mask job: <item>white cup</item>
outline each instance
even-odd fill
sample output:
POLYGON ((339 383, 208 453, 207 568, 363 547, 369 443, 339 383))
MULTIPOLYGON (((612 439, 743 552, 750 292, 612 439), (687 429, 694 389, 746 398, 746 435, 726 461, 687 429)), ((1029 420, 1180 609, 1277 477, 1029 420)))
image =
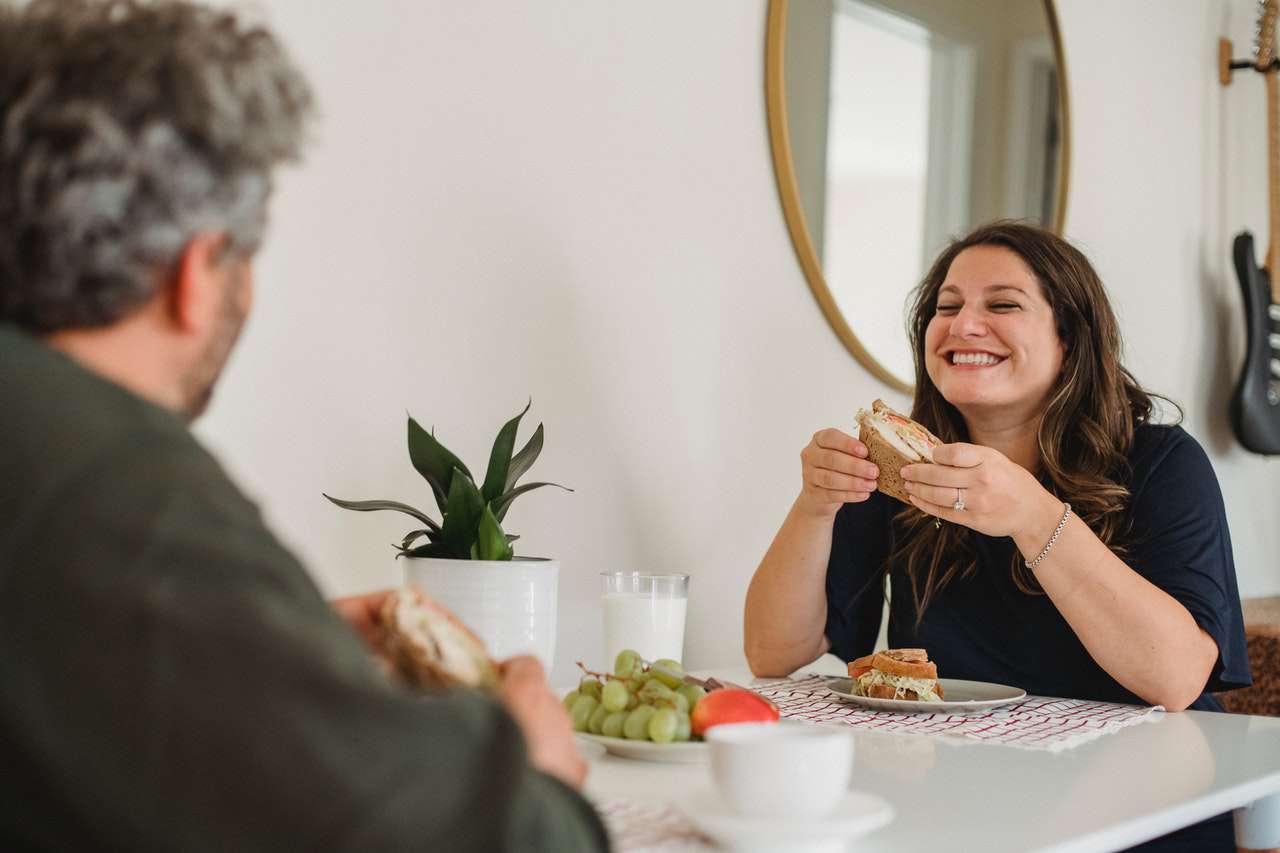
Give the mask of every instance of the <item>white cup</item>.
POLYGON ((705 738, 709 743, 713 777, 719 790, 731 808, 742 816, 778 818, 815 818, 828 815, 847 793, 854 761, 854 740, 851 731, 809 724, 791 723, 740 723, 716 726, 706 731, 705 738))

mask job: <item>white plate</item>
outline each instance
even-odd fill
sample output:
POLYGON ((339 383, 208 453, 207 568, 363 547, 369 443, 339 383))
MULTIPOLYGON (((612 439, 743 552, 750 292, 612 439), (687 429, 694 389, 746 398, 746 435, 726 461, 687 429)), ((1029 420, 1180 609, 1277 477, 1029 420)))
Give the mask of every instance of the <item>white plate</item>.
POLYGON ((946 700, 937 702, 899 699, 880 699, 852 694, 853 678, 831 678, 826 683, 827 689, 841 700, 877 710, 911 713, 932 713, 983 710, 997 707, 1024 699, 1027 695, 1025 690, 1005 685, 957 679, 938 679, 945 693, 946 700))
POLYGON ((691 741, 660 744, 645 740, 631 740, 579 732, 578 737, 603 746, 607 752, 621 757, 654 762, 679 763, 692 763, 708 760, 708 745, 702 741, 691 741))
POLYGON ((828 816, 819 817, 789 818, 743 816, 733 812, 713 788, 701 788, 682 798, 679 807, 698 829, 718 842, 735 850, 754 849, 776 851, 791 849, 814 850, 819 844, 843 851, 849 839, 866 834, 890 822, 895 815, 892 806, 882 798, 865 792, 849 791, 828 816))

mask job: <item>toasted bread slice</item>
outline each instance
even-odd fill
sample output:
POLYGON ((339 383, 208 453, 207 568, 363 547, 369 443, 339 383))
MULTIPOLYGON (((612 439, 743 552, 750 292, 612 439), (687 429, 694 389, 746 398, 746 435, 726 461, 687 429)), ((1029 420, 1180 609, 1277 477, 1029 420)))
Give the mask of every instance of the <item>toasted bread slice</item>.
POLYGON ((916 462, 932 462, 932 449, 943 442, 920 424, 898 413, 878 399, 873 402, 871 411, 859 410, 856 417, 859 428, 859 440, 868 448, 868 459, 879 467, 877 489, 905 503, 910 503, 900 473, 902 466, 916 462))
POLYGON ((851 677, 855 678, 872 668, 871 662, 874 657, 874 654, 858 658, 848 663, 848 672, 851 677))
POLYGON ((901 649, 893 649, 885 650, 882 654, 897 661, 918 662, 928 662, 928 657, 927 650, 920 648, 905 648, 901 649))
POLYGON ((937 679, 937 665, 928 661, 905 661, 897 660, 884 653, 878 653, 872 659, 872 668, 890 675, 921 679, 937 679))
POLYGON ((848 663, 848 671, 850 676, 855 678, 874 667, 873 660, 878 655, 883 655, 896 661, 926 663, 928 659, 927 650, 918 648, 908 648, 906 649, 891 649, 873 653, 856 659, 848 663))

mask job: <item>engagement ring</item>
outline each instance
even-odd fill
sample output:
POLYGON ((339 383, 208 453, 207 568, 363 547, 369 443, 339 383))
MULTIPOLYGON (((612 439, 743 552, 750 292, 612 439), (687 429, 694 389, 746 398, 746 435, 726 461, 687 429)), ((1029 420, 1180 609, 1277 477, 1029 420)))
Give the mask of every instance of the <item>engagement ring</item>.
POLYGON ((961 487, 957 487, 957 492, 956 499, 952 506, 952 509, 958 511, 965 511, 965 504, 963 498, 961 487))

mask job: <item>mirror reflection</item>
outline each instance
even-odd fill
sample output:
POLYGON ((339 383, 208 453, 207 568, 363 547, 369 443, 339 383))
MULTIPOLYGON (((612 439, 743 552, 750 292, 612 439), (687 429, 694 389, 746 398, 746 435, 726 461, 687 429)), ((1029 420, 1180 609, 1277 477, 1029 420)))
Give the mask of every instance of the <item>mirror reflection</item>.
POLYGON ((774 0, 770 21, 770 118, 780 189, 802 264, 832 324, 853 352, 886 381, 905 389, 914 378, 903 317, 908 293, 946 242, 980 223, 1000 218, 1020 218, 1059 229, 1065 202, 1066 118, 1062 64, 1051 3, 1039 0, 774 0), (785 114, 786 157, 779 157, 779 114, 785 114))

